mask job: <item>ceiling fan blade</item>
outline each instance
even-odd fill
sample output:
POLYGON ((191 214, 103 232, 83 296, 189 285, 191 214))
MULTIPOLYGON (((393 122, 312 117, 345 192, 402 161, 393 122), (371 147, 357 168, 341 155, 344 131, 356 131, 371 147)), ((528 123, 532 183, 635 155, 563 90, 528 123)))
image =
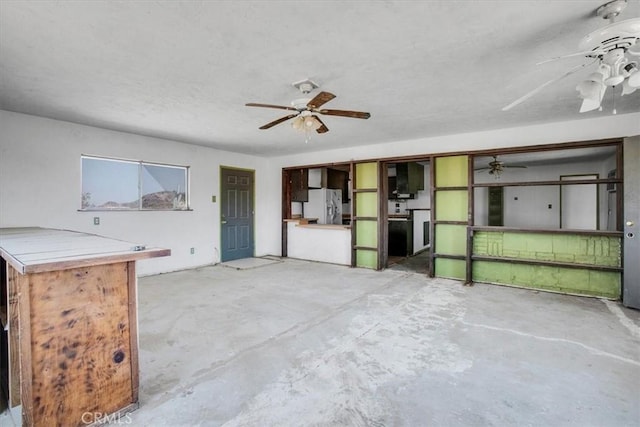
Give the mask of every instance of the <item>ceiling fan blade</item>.
POLYGON ((527 168, 527 166, 523 165, 505 165, 502 167, 507 168, 527 168))
POLYGON ((316 128, 316 132, 319 133, 319 134, 328 132, 329 130, 327 127, 318 116, 314 115, 314 117, 321 125, 317 130, 316 128))
POLYGON ((475 168, 474 171, 488 170, 492 168, 489 167, 483 167, 479 168, 475 168))
POLYGON ((575 67, 570 70, 566 73, 561 76, 548 81, 523 96, 510 104, 502 108, 502 111, 507 111, 525 101, 538 93, 548 86, 556 82, 565 78, 583 68, 590 65, 594 64, 597 60, 588 63, 582 64, 575 67))
POLYGON ((307 107, 311 109, 316 109, 335 98, 336 96, 328 92, 321 92, 312 99, 307 103, 307 107))
POLYGON ((285 121, 295 117, 299 115, 299 113, 295 113, 297 114, 292 114, 278 119, 262 126, 259 129, 265 130, 270 128, 285 121))
POLYGON ((352 118, 367 119, 370 117, 370 113, 366 112, 351 111, 345 110, 321 109, 323 110, 317 110, 316 112, 321 114, 328 115, 348 117, 352 118))
POLYGON ((256 103, 247 103, 246 106, 255 107, 260 107, 271 108, 282 109, 287 110, 298 111, 296 108, 288 106, 284 106, 268 104, 256 103))
POLYGON ((578 52, 566 55, 550 58, 546 60, 536 63, 536 65, 539 65, 554 61, 561 59, 579 56, 591 56, 595 55, 597 56, 606 54, 608 52, 601 50, 590 50, 592 51, 588 51, 578 52))

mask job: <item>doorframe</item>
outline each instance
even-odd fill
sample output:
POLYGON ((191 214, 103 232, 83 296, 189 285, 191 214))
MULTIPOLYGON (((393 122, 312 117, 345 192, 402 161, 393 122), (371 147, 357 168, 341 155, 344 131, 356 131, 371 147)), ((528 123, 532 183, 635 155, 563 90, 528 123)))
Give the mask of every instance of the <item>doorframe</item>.
POLYGON ((223 186, 222 174, 223 170, 231 170, 249 172, 252 174, 252 178, 251 182, 252 188, 252 201, 251 199, 252 207, 252 230, 253 230, 251 242, 252 248, 252 256, 255 257, 256 249, 255 241, 256 219, 256 178, 255 180, 256 173, 255 169, 245 168, 232 166, 228 166, 220 164, 219 167, 219 173, 218 177, 219 181, 219 204, 218 212, 219 238, 218 246, 219 248, 219 258, 221 263, 222 261, 222 218, 223 211, 222 200, 222 184, 223 186))

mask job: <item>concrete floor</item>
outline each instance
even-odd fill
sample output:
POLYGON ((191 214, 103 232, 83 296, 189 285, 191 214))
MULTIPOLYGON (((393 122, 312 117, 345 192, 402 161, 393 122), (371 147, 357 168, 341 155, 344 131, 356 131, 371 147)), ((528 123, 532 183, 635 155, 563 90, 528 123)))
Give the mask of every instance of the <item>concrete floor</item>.
MULTIPOLYGON (((141 373, 140 408, 125 420, 136 426, 454 426, 561 425, 592 426, 637 426, 640 419, 640 312, 623 308, 614 302, 479 284, 468 288, 453 280, 431 279, 410 272, 389 270, 378 272, 303 261, 289 260, 243 271, 219 266, 141 278, 139 282, 140 366, 141 373)), ((7 416, 0 417, 8 426, 7 416)))

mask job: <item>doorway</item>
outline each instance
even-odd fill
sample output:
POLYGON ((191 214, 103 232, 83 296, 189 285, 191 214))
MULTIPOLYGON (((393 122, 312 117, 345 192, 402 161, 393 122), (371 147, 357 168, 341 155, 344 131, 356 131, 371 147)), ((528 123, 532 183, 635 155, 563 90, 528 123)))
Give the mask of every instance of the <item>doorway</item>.
POLYGON ((430 159, 417 159, 412 161, 397 161, 386 163, 383 170, 386 187, 384 193, 386 200, 382 204, 386 214, 385 228, 386 246, 386 267, 390 269, 425 274, 429 273, 430 258, 431 204, 431 176, 430 159))
POLYGON ((221 167, 221 213, 220 217, 221 223, 221 262, 252 257, 254 253, 254 170, 221 167))

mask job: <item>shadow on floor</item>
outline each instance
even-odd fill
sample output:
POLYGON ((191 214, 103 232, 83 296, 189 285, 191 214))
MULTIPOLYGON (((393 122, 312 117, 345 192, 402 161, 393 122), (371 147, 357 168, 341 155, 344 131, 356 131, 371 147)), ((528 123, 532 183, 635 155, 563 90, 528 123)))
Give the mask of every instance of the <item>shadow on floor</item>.
POLYGON ((399 271, 412 272, 422 274, 428 274, 429 268, 429 251, 425 250, 415 255, 408 257, 389 257, 388 264, 388 268, 395 271, 399 271))

